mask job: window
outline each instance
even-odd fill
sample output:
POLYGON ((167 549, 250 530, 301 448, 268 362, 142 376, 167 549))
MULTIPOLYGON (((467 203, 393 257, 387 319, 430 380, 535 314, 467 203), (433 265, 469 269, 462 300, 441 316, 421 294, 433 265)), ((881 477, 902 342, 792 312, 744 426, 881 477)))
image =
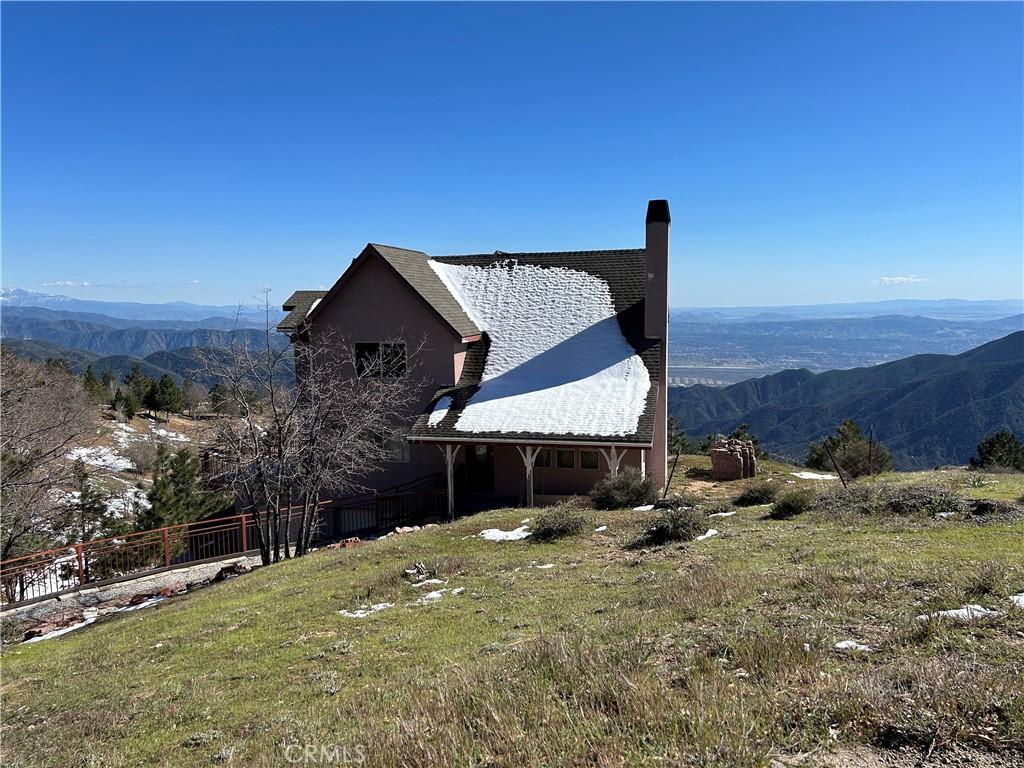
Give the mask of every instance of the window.
POLYGON ((406 371, 406 352, 404 343, 391 343, 369 342, 369 343, 355 343, 355 362, 358 375, 382 378, 394 378, 404 375, 406 371))
POLYGON ((539 467, 546 468, 551 466, 551 459, 550 450, 547 448, 541 448, 536 454, 534 464, 535 467, 539 467))
POLYGON ((583 469, 599 469, 599 452, 595 450, 589 450, 581 449, 580 454, 580 467, 583 469))
POLYGON ((565 468, 570 469, 575 468, 575 449, 558 449, 556 452, 556 463, 558 468, 565 468))
POLYGON ((389 456, 389 460, 394 463, 408 463, 410 460, 410 454, 409 443, 405 434, 397 433, 384 440, 384 444, 389 456))

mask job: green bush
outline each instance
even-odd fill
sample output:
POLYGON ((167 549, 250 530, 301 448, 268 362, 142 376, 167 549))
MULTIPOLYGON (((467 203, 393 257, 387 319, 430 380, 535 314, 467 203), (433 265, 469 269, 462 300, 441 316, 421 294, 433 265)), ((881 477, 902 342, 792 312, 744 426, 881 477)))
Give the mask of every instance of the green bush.
POLYGON ((573 535, 577 535, 583 531, 587 523, 587 518, 583 504, 579 499, 572 498, 564 501, 538 515, 531 525, 532 539, 542 541, 550 541, 573 535))
POLYGON ((590 496, 595 508, 606 510, 629 508, 649 504, 655 501, 657 491, 653 480, 642 476, 638 469, 630 467, 616 476, 607 476, 598 481, 592 488, 590 496))
POLYGON ((640 538, 639 545, 657 545, 675 541, 689 541, 706 532, 708 528, 706 515, 696 510, 689 508, 666 508, 657 511, 653 524, 640 538))
POLYGON ((770 511, 768 517, 779 520, 790 519, 806 512, 813 507, 815 493, 810 489, 798 489, 783 495, 774 502, 770 511))
POLYGON ((778 492, 778 487, 773 483, 766 481, 760 481, 749 486, 740 493, 733 501, 734 506, 746 507, 765 504, 773 502, 778 492))

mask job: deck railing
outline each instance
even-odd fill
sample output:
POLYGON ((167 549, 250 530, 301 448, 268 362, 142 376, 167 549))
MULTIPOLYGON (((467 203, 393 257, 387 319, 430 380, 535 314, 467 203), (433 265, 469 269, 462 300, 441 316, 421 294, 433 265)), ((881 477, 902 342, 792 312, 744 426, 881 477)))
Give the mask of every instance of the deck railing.
MULTIPOLYGON (((239 514, 88 541, 9 559, 0 563, 0 607, 7 607, 73 591, 85 586, 115 582, 185 565, 226 559, 258 551, 256 522, 251 514, 239 514)), ((321 539, 336 539, 356 533, 376 532, 417 522, 446 509, 446 496, 423 479, 395 487, 404 492, 359 496, 336 503, 331 500, 322 502, 315 521, 321 539)), ((279 535, 291 542, 296 541, 301 511, 290 512, 283 518, 279 535)))

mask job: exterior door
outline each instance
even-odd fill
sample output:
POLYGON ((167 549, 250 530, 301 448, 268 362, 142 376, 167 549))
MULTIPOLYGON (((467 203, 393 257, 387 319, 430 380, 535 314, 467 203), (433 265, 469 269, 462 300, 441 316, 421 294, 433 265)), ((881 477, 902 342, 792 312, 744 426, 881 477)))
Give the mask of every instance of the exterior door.
POLYGON ((474 445, 466 447, 467 491, 471 494, 491 494, 494 490, 494 447, 489 445, 474 445))

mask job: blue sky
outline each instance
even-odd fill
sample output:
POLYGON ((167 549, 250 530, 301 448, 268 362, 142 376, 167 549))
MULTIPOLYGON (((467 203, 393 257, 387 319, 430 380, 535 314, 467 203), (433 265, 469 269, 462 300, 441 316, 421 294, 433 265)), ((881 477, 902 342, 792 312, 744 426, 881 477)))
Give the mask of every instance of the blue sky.
POLYGON ((1024 164, 1022 4, 387 4, 2 4, 3 284, 90 298, 234 303, 270 284, 278 301, 293 289, 328 286, 368 240, 416 248, 432 253, 639 247, 647 198, 668 197, 673 216, 672 306, 806 303, 916 297, 1004 298, 1021 295, 1024 164))

